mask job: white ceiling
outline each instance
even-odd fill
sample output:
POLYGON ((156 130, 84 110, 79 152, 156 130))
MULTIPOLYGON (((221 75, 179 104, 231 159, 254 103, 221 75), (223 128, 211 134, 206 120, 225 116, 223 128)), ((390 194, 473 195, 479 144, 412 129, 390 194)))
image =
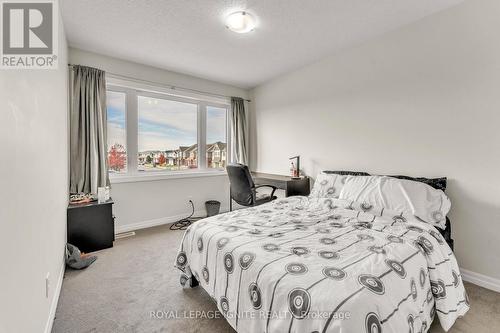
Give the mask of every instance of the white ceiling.
POLYGON ((461 2, 463 0, 250 0, 244 1, 228 0, 61 0, 64 23, 70 46, 119 58, 196 76, 245 88, 251 88, 275 77, 313 62, 341 49, 358 44, 370 38, 412 22, 461 2), (227 30, 224 25, 224 17, 231 12, 243 9, 257 16, 258 26, 253 32, 241 35, 227 30))

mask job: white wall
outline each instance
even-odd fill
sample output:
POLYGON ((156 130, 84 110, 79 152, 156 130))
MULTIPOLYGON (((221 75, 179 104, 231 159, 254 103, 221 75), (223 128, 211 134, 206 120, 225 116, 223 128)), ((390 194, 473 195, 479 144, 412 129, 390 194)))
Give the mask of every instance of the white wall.
MULTIPOLYGON (((112 184, 112 196, 115 202, 114 208, 117 232, 131 230, 141 227, 171 222, 190 213, 191 209, 188 204, 189 198, 194 201, 197 215, 205 213, 204 202, 211 199, 221 201, 223 209, 228 209, 229 185, 227 175, 205 177, 159 180, 144 182, 120 183, 112 184)), ((69 55, 69 62, 73 64, 80 64, 99 68, 112 73, 145 80, 218 94, 248 98, 248 91, 238 88, 211 81, 122 60, 80 50, 70 48, 69 55)))
POLYGON ((68 196, 68 157, 67 46, 61 19, 59 29, 59 70, 0 70, 0 185, 0 252, 2 256, 0 274, 0 332, 41 332, 50 330, 55 312, 64 265, 64 249, 66 241, 66 211, 68 196), (50 276, 49 295, 45 296, 45 279, 48 272, 50 276))
POLYGON ((451 215, 457 255, 461 267, 495 278, 500 278, 499 254, 500 250, 500 132, 500 44, 497 37, 500 30, 500 2, 493 0, 467 2, 364 44, 337 54, 260 86, 253 90, 251 130, 252 134, 251 151, 252 169, 263 172, 287 174, 289 167, 288 157, 301 154, 305 173, 313 176, 321 169, 365 170, 372 173, 389 174, 399 173, 417 176, 449 176, 449 194, 453 204, 451 215))

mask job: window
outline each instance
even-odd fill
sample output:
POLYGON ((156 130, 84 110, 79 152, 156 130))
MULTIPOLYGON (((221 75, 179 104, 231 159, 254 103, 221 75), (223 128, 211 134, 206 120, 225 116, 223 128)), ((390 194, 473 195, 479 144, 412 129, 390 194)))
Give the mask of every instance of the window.
POLYGON ((228 118, 229 101, 216 97, 206 97, 194 94, 182 96, 176 91, 174 97, 171 90, 165 88, 146 86, 130 82, 120 81, 118 85, 109 84, 107 93, 108 133, 108 156, 110 173, 119 174, 128 176, 152 174, 171 174, 177 172, 209 171, 224 170, 229 159, 228 118))
POLYGON ((206 154, 206 162, 207 168, 225 168, 227 163, 227 142, 226 138, 227 134, 227 109, 219 107, 207 106, 206 111, 206 123, 207 127, 206 132, 207 135, 206 140, 207 145, 206 154))
POLYGON ((126 94, 122 92, 111 91, 107 90, 107 143, 108 165, 110 173, 121 173, 126 172, 127 168, 126 136, 126 94))
POLYGON ((165 170, 175 170, 194 169, 198 168, 197 155, 197 128, 198 126, 197 121, 198 105, 196 104, 143 96, 138 96, 138 171, 165 170))

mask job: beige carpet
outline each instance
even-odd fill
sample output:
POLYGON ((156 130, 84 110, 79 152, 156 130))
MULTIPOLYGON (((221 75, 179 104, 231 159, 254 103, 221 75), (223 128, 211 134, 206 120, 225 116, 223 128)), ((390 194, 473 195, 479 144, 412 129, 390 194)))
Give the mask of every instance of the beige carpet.
MULTIPOLYGON (((182 231, 171 231, 165 226, 141 230, 133 237, 116 241, 114 247, 98 253, 99 259, 88 269, 81 271, 66 270, 53 328, 53 332, 173 332, 179 333, 188 332, 234 332, 224 319, 210 319, 206 318, 190 319, 159 319, 151 316, 151 312, 164 311, 168 313, 188 311, 215 311, 216 307, 208 295, 200 288, 184 289, 180 288, 178 271, 173 266, 177 249, 182 235, 182 231)), ((500 332, 500 294, 471 284, 465 285, 470 297, 471 309, 465 317, 457 321, 450 332, 500 332)), ((443 332, 438 322, 434 321, 430 332, 443 332)))

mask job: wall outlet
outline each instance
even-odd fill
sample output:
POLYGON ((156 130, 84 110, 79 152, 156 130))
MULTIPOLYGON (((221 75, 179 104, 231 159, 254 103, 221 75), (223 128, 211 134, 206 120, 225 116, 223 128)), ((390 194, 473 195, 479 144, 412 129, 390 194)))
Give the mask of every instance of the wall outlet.
POLYGON ((49 298, 49 294, 50 280, 50 272, 48 272, 46 276, 45 283, 45 294, 46 298, 49 298))

